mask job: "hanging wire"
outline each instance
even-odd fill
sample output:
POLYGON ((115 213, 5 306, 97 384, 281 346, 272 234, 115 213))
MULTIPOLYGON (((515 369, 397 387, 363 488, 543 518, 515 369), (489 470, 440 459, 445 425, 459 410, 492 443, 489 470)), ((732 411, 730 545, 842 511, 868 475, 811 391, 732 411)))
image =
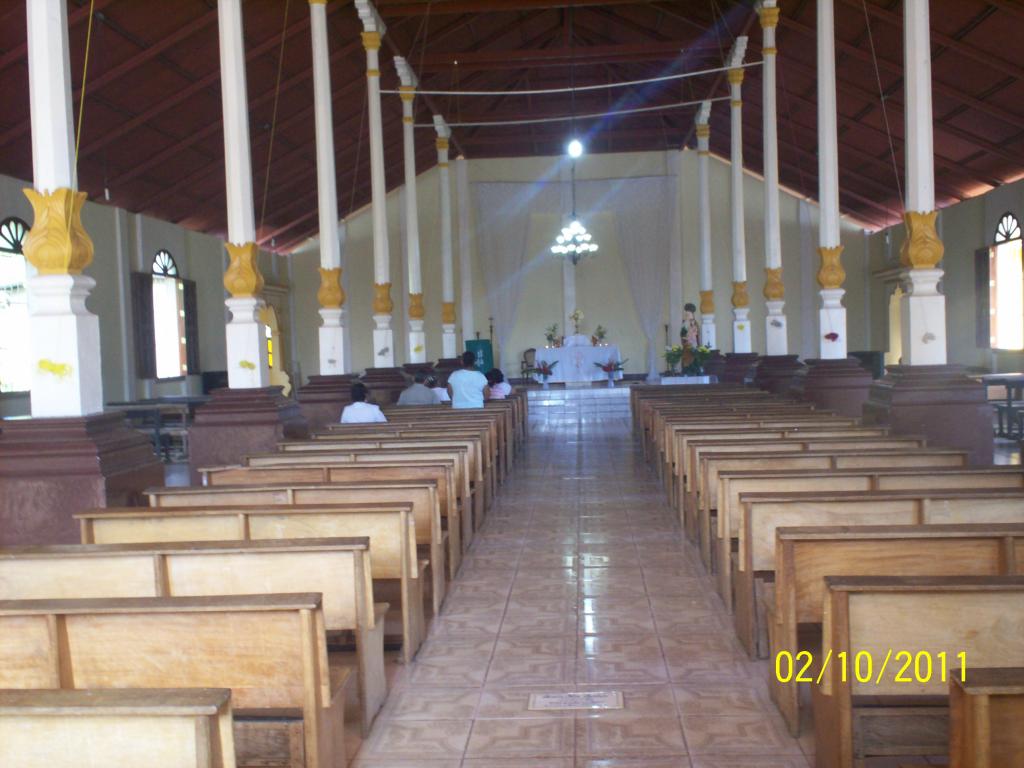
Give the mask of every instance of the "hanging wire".
POLYGON ((268 146, 267 159, 259 225, 259 229, 263 229, 269 190, 269 185, 277 117, 284 57, 290 0, 286 0, 285 4, 278 61, 269 140, 268 146))
MULTIPOLYGON (((723 96, 709 99, 702 99, 643 107, 575 115, 567 115, 543 118, 532 118, 517 120, 469 122, 449 123, 449 127, 486 127, 539 124, 572 121, 576 119, 590 119, 659 111, 699 105, 705 101, 717 102, 730 100, 730 96, 723 96)), ((415 128, 433 128, 433 123, 416 123, 415 128)))
POLYGON ((893 166, 894 174, 900 200, 904 200, 896 156, 893 137, 890 125, 886 104, 886 98, 883 90, 878 62, 866 0, 862 0, 866 26, 872 59, 876 77, 876 81, 879 93, 879 99, 890 150, 890 155, 893 166))
MULTIPOLYGON (((672 74, 649 78, 611 83, 601 83, 574 88, 578 92, 584 92, 597 90, 621 88, 660 82, 679 80, 723 72, 733 68, 728 66, 722 66, 690 72, 672 74)), ((466 91, 418 90, 417 94, 424 95, 478 97, 545 95, 565 94, 573 90, 570 86, 561 88, 517 90, 513 91, 504 90, 496 91, 466 91)), ((750 68, 760 66, 760 61, 742 63, 739 67, 750 68)), ((401 94, 399 90, 390 89, 380 91, 384 94, 401 94)))
POLYGON ((369 87, 367 85, 363 108, 360 115, 360 125, 358 133, 357 149, 354 166, 351 193, 350 191, 349 210, 353 210, 357 182, 364 134, 365 119, 369 108, 369 87))
POLYGON ((84 111, 84 105, 86 94, 87 71, 90 56, 91 40, 92 32, 93 28, 95 0, 90 0, 90 4, 87 29, 80 97, 79 109, 76 132, 75 147, 75 166, 77 167, 84 111))

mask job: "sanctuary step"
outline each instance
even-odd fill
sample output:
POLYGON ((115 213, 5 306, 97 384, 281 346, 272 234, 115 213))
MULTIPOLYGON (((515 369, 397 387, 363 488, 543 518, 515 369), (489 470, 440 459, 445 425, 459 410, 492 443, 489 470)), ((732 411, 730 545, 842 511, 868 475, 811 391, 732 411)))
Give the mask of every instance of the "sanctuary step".
POLYGON ((622 384, 611 389, 602 383, 598 385, 587 385, 558 387, 546 390, 538 389, 528 389, 529 417, 532 426, 551 425, 614 419, 630 419, 630 387, 622 384))

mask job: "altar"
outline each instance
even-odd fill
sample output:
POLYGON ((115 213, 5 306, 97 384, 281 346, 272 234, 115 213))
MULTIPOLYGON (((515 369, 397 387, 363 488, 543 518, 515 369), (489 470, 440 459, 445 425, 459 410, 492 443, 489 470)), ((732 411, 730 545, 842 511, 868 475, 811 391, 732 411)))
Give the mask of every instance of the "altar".
MULTIPOLYGON (((608 375, 599 366, 611 361, 617 362, 621 360, 619 349, 615 344, 593 345, 578 344, 573 346, 553 347, 544 347, 537 349, 536 359, 538 366, 541 362, 556 363, 548 382, 580 382, 607 381, 608 375)), ((613 375, 615 379, 622 379, 623 374, 621 370, 613 375)))

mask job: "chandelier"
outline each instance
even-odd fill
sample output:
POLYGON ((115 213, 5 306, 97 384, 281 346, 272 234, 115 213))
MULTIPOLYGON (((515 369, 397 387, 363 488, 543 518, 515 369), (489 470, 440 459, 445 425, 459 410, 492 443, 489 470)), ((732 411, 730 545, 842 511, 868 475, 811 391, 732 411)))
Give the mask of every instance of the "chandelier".
POLYGON ((599 247, 584 225, 579 221, 576 211, 575 164, 573 161, 571 168, 572 211, 570 219, 561 230, 550 250, 553 254, 568 258, 575 267, 587 255, 597 251, 599 247))

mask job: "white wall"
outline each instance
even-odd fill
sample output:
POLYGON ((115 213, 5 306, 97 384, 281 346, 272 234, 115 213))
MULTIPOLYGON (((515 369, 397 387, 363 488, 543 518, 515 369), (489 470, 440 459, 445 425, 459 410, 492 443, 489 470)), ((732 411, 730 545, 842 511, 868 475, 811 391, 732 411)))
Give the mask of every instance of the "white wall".
MULTIPOLYGON (((83 225, 94 243, 94 261, 84 272, 97 282, 87 302, 88 308, 99 317, 101 336, 101 358, 104 400, 108 402, 151 396, 195 393, 201 391, 200 376, 191 375, 182 380, 159 382, 138 380, 134 375, 133 334, 130 293, 130 272, 150 270, 153 256, 163 247, 171 252, 178 266, 180 277, 196 281, 200 330, 199 334, 201 371, 224 370, 226 366, 224 290, 222 280, 226 257, 223 240, 187 230, 179 226, 103 204, 87 201, 82 213, 83 225)), ((0 175, 0 217, 17 216, 32 224, 32 210, 22 191, 30 183, 0 175)), ((267 282, 288 286, 287 267, 282 258, 262 252, 260 264, 267 282)), ((29 398, 23 394, 0 395, 0 416, 22 415, 29 413, 29 398)), ((20 332, 16 329, 2 328, 1 333, 20 332)))
MULTIPOLYGON (((643 372, 647 350, 625 277, 631 259, 642 257, 617 243, 613 213, 606 213, 585 222, 602 246, 597 255, 577 267, 577 307, 585 313, 584 330, 590 332, 598 322, 609 329, 611 340, 620 345, 629 373, 643 372)), ((505 359, 517 359, 525 348, 543 344, 543 327, 562 320, 562 275, 560 263, 547 252, 565 212, 532 215, 528 237, 528 264, 519 313, 505 359)), ((369 208, 350 216, 343 258, 348 284, 347 318, 353 349, 351 368, 359 370, 371 365, 372 247, 369 208)), ((720 348, 731 351, 731 255, 729 212, 729 166, 725 160, 712 156, 710 176, 715 295, 720 348)), ((418 177, 422 269, 427 313, 427 359, 440 357, 440 211, 435 168, 418 177)), ((800 312, 818 310, 817 284, 809 297, 801 297, 799 199, 783 192, 781 203, 783 253, 790 349, 798 353, 801 343, 800 312)), ((867 241, 859 224, 843 218, 843 233, 850 350, 869 349, 872 340, 865 303, 869 288, 865 258, 867 241)), ((763 182, 756 175, 746 174, 745 189, 749 294, 755 351, 764 349, 763 182)), ((297 341, 297 352, 304 374, 317 372, 316 333, 317 244, 313 240, 293 256, 296 322, 302 338, 297 341)), ((684 300, 699 304, 699 275, 697 229, 697 157, 695 152, 684 152, 681 165, 685 185, 682 204, 684 300)), ((562 158, 557 157, 469 160, 470 186, 478 182, 507 181, 530 182, 545 178, 569 178, 562 158)), ((663 152, 586 155, 577 166, 578 180, 663 175, 669 173, 668 156, 663 152)), ((387 197, 397 360, 405 360, 403 245, 400 238, 400 195, 398 189, 387 197)), ((487 337, 489 315, 477 240, 472 229, 475 328, 460 331, 487 337)), ((664 324, 668 324, 668 284, 663 295, 652 299, 663 303, 664 324)), ((812 226, 816 228, 817 208, 812 205, 812 226)), ((460 293, 456 253, 456 298, 460 293)), ((670 336, 678 339, 678 329, 670 329, 670 336)), ((817 255, 811 265, 817 270, 817 255)))

